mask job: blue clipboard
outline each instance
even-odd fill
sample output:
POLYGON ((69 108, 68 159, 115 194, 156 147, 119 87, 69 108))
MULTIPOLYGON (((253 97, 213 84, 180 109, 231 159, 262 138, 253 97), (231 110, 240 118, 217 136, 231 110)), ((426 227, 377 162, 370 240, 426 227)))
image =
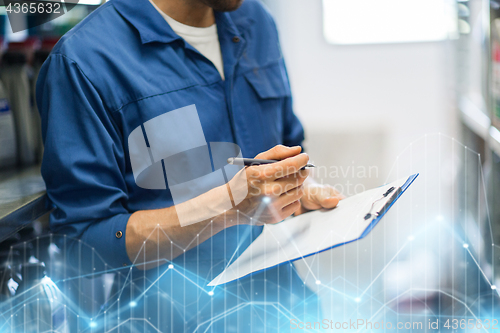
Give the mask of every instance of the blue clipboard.
POLYGON ((235 280, 229 281, 225 283, 221 283, 221 285, 238 281, 244 278, 248 278, 263 271, 271 269, 280 266, 284 264, 290 264, 290 263, 328 250, 357 241, 367 236, 370 232, 378 223, 395 203, 414 181, 418 177, 419 173, 409 176, 405 183, 393 193, 391 197, 384 207, 377 213, 377 217, 373 219, 363 232, 360 237, 343 243, 339 243, 327 248, 298 257, 294 259, 288 260, 267 268, 255 271, 239 278, 235 280))
MULTIPOLYGON (((360 237, 347 242, 337 244, 331 247, 326 248, 321 250, 317 252, 311 253, 295 259, 291 262, 301 259, 323 252, 337 247, 357 241, 367 236, 370 232, 378 223, 389 210, 395 203, 414 181, 418 177, 419 173, 411 175, 406 181, 394 194, 386 206, 382 208, 377 217, 373 219, 371 223, 369 224, 360 237)), ((276 267, 282 264, 284 263, 274 266, 276 267)), ((251 273, 253 274, 257 272, 251 273)))

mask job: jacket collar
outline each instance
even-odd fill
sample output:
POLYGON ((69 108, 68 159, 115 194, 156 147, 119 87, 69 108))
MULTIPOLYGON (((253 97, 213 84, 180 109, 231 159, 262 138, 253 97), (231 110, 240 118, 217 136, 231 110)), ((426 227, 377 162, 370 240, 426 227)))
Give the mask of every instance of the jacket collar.
MULTIPOLYGON (((115 8, 128 22, 134 26, 139 33, 143 44, 154 42, 170 43, 181 38, 172 29, 165 21, 161 15, 148 0, 113 0, 112 3, 115 8)), ((224 13, 216 12, 215 16, 218 30, 222 28, 226 29, 233 35, 241 35, 240 31, 229 13, 224 13)), ((240 18, 236 21, 243 31, 247 29, 249 24, 253 23, 253 20, 240 18)))
POLYGON ((143 44, 154 42, 160 42, 169 43, 180 38, 165 21, 158 11, 153 6, 148 0, 113 0, 112 2, 115 8, 128 22, 134 26, 139 33, 143 44))

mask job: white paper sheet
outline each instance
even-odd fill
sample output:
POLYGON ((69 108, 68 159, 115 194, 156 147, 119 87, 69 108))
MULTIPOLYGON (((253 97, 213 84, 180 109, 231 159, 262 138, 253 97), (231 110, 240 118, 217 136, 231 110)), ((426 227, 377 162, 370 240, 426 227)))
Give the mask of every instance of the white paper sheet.
POLYGON ((235 261, 213 280, 207 286, 215 286, 235 280, 257 271, 272 267, 284 262, 301 258, 314 253, 356 240, 360 237, 373 220, 373 217, 367 220, 364 219, 374 201, 383 198, 375 203, 370 213, 379 212, 392 196, 393 192, 384 199, 383 195, 390 187, 401 188, 409 178, 404 178, 391 183, 350 197, 340 201, 337 207, 332 210, 313 211, 296 217, 290 218, 278 224, 265 226, 262 233, 252 243, 235 261))

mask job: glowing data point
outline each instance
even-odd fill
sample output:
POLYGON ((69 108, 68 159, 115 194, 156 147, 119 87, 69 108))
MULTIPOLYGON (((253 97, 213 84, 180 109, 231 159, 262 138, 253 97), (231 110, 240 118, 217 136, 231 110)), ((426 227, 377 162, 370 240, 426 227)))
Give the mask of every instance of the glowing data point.
POLYGON ((214 294, 214 292, 213 291, 209 291, 208 294, 209 296, 213 296, 214 294))
POLYGON ((492 285, 491 288, 492 290, 496 290, 498 288, 494 285, 492 285))
POLYGON ((319 284, 320 286, 321 282, 320 280, 316 280, 315 282, 318 286, 319 284))
POLYGON ((469 246, 466 242, 464 245, 463 243, 463 248, 466 248, 466 250, 469 246))
POLYGON ((268 204, 271 202, 271 198, 266 196, 266 198, 265 196, 262 200, 263 203, 268 204))
POLYGON ((416 238, 413 236, 409 236, 408 239, 410 241, 412 241, 416 238))
POLYGON ((171 264, 169 264, 168 267, 169 269, 173 269, 175 267, 171 264))
POLYGON ((137 305, 138 304, 134 301, 131 301, 129 305, 131 306, 129 307, 136 307, 137 305))
POLYGON ((355 302, 359 303, 361 300, 362 299, 358 297, 354 299, 355 301, 355 302))
POLYGON ((97 327, 97 323, 92 321, 91 321, 89 325, 92 329, 93 328, 97 327))
POLYGON ((437 221, 443 221, 444 219, 445 218, 441 215, 438 215, 436 218, 437 221))

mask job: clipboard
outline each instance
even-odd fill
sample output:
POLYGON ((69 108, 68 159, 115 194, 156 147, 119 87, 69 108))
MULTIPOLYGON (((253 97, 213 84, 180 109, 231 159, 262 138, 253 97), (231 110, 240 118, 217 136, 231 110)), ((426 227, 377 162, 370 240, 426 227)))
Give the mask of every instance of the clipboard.
POLYGON ((263 231, 238 258, 228 265, 225 270, 207 285, 212 287, 230 282, 282 264, 293 262, 361 239, 367 236, 415 180, 419 174, 415 174, 408 177, 353 196, 340 201, 337 207, 331 210, 313 211, 286 220, 278 224, 265 226, 263 231))

